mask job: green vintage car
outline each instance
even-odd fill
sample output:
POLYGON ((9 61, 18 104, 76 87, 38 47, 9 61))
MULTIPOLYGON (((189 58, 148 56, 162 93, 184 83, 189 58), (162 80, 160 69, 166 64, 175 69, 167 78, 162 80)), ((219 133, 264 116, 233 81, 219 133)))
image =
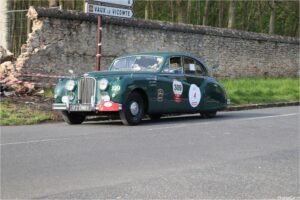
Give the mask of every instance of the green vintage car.
POLYGON ((55 91, 53 109, 61 111, 64 120, 70 124, 80 124, 85 120, 86 116, 93 115, 119 116, 124 125, 138 125, 146 114, 153 120, 158 120, 164 114, 199 113, 205 117, 214 117, 217 111, 225 109, 228 101, 226 94, 223 88, 216 80, 209 76, 208 72, 204 64, 198 59, 190 54, 182 53, 159 53, 140 53, 130 54, 116 58, 112 63, 108 71, 96 71, 83 74, 81 77, 65 79, 61 79, 56 86, 55 91))

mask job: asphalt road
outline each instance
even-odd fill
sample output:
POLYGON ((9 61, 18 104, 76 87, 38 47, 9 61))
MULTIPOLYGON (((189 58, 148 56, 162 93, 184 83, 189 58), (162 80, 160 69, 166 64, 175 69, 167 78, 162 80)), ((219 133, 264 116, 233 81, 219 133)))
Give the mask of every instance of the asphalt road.
POLYGON ((123 126, 119 121, 91 122, 76 126, 70 126, 64 123, 46 124, 30 126, 1 127, 1 199, 55 198, 57 199, 78 198, 92 199, 99 198, 155 199, 212 198, 290 198, 299 197, 299 106, 234 112, 223 112, 213 119, 204 119, 194 115, 163 119, 158 122, 144 121, 141 125, 133 127, 123 126))

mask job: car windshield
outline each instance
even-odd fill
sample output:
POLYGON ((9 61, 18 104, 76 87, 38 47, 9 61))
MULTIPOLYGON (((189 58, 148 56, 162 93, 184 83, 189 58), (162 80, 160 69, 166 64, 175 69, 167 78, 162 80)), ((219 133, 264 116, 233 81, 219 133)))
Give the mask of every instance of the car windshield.
POLYGON ((136 56, 132 56, 122 57, 115 60, 114 61, 111 66, 110 69, 112 71, 157 71, 161 66, 163 62, 163 57, 155 56, 143 55, 140 55, 136 56))

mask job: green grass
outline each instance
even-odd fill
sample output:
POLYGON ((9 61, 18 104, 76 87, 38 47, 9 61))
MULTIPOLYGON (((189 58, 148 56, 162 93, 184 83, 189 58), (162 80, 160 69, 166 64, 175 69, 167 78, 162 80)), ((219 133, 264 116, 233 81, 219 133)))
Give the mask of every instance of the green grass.
POLYGON ((54 119, 53 118, 53 116, 49 113, 37 110, 28 106, 22 105, 18 105, 14 103, 7 101, 4 101, 0 102, 0 125, 25 125, 34 124, 50 120, 54 119))
MULTIPOLYGON (((223 79, 219 80, 224 87, 226 91, 228 96, 231 100, 232 105, 254 104, 261 103, 267 103, 286 102, 299 101, 299 95, 300 89, 299 82, 298 78, 266 78, 268 79, 260 78, 243 78, 239 79, 223 79)), ((46 121, 53 120, 58 120, 59 117, 55 115, 55 113, 41 111, 32 107, 24 105, 18 105, 14 103, 7 100, 0 102, 0 125, 21 125, 34 124, 46 121)), ((52 89, 44 89, 44 96, 49 98, 53 96, 53 92, 52 89)))
POLYGON ((48 98, 53 98, 54 94, 53 90, 55 89, 49 88, 45 88, 44 91, 44 96, 48 98))
POLYGON ((300 89, 299 84, 299 78, 265 78, 267 79, 261 78, 242 78, 240 79, 223 79, 219 80, 224 87, 230 100, 232 105, 252 104, 263 103, 289 102, 295 101, 299 101, 299 93, 300 89))

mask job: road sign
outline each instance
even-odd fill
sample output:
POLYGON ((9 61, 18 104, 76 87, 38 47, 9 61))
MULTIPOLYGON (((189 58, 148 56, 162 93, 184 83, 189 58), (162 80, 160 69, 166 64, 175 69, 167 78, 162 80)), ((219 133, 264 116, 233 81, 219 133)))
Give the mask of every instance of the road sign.
POLYGON ((117 17, 130 18, 134 15, 133 14, 132 10, 128 9, 119 8, 104 6, 102 6, 90 4, 88 6, 88 12, 91 13, 99 15, 104 15, 117 17))
MULTIPOLYGON (((133 1, 135 0, 93 0, 92 2, 106 3, 110 4, 114 4, 124 6, 131 7, 133 5, 133 1)), ((95 3, 91 3, 91 1, 90 0, 86 0, 86 2, 93 4, 95 3)))
POLYGON ((131 18, 133 15, 133 13, 131 9, 134 0, 86 0, 85 7, 85 12, 94 14, 98 15, 98 21, 97 36, 97 40, 96 67, 96 71, 100 71, 101 51, 101 50, 102 42, 101 44, 102 31, 101 16, 103 15, 117 17, 127 18, 131 18))

